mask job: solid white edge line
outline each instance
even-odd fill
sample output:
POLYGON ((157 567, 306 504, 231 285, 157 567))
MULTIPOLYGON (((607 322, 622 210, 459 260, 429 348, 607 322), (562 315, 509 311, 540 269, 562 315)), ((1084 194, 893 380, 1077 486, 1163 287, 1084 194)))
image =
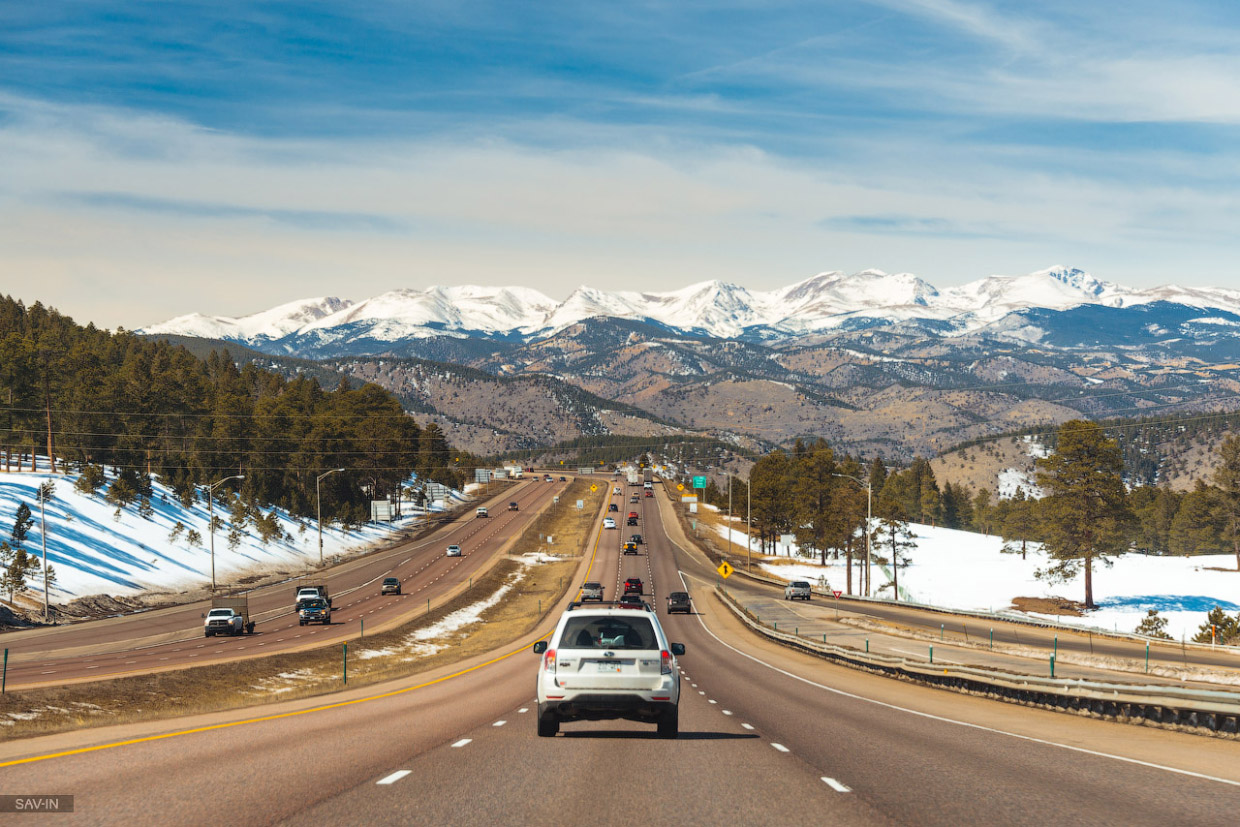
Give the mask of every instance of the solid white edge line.
POLYGON ((821 777, 821 780, 837 792, 844 793, 851 792, 851 789, 833 778, 827 777, 821 777))
MULTIPOLYGON (((926 719, 1005 736, 1028 742, 1035 743, 1079 753, 1149 768, 1240 788, 1240 782, 1118 755, 1083 748, 944 717, 911 709, 861 696, 821 684, 779 668, 732 646, 721 639, 706 626, 701 615, 698 615, 699 622, 705 632, 723 646, 748 659, 790 678, 839 696, 875 705, 926 719)), ((677 570, 687 591, 684 572, 677 570)))
POLYGON ((454 748, 459 748, 464 746, 472 742, 472 739, 467 738, 459 740, 451 745, 454 748))
POLYGON ((399 770, 383 778, 376 782, 379 785, 390 785, 410 774, 413 771, 407 770, 399 770))

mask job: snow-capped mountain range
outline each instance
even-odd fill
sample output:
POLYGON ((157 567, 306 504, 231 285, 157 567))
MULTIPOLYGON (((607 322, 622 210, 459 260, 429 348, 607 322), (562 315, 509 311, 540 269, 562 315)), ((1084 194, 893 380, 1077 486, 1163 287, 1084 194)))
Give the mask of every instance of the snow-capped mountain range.
POLYGON ((548 336, 589 318, 606 317, 648 322, 681 334, 777 341, 841 329, 905 323, 926 323, 940 335, 955 336, 989 330, 1000 332, 1021 328, 1008 317, 1032 310, 1060 312, 1087 305, 1111 308, 1127 308, 1160 303, 1240 315, 1240 291, 1217 288, 1188 288, 1170 285, 1140 291, 1099 280, 1080 270, 1058 266, 1021 276, 994 276, 941 291, 913 274, 867 270, 853 274, 825 272, 783 288, 761 292, 714 280, 667 292, 607 292, 582 285, 560 303, 530 288, 462 286, 396 290, 358 302, 333 297, 305 299, 239 318, 187 315, 145 328, 142 333, 201 337, 235 341, 268 352, 294 353, 338 348, 352 342, 367 341, 373 347, 404 340, 443 336, 525 341, 548 336))

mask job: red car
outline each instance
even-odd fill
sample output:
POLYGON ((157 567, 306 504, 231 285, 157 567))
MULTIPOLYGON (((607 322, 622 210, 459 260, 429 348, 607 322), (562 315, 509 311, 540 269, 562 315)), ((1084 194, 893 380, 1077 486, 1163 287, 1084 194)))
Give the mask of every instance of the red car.
POLYGON ((645 492, 645 497, 650 498, 654 496, 653 494, 653 490, 647 489, 645 492))
POLYGON ((628 514, 628 519, 634 520, 638 519, 638 515, 636 511, 630 511, 628 514))
POLYGON ((642 594, 643 590, 643 581, 639 578, 629 578, 625 580, 624 589, 624 594, 642 594))

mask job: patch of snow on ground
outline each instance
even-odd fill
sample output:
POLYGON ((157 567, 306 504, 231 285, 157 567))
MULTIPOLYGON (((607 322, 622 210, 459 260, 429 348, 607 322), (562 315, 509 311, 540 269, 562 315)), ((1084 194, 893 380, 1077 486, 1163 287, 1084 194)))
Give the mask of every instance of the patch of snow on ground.
MULTIPOLYGON (((1169 621, 1165 631, 1177 639, 1194 637, 1210 610, 1218 605, 1231 615, 1240 611, 1240 578, 1233 555, 1179 557, 1130 554, 1115 559, 1112 567, 1094 563, 1094 597, 1098 608, 1081 617, 1026 614, 1069 625, 1132 633, 1150 608, 1169 621)), ((1010 608, 1015 597, 1061 597, 1080 602, 1084 599, 1083 572, 1065 584, 1051 585, 1034 577, 1037 570, 1047 568, 1048 560, 1040 548, 1031 544, 1025 561, 1019 554, 1001 553, 1001 537, 912 524, 916 547, 909 552, 910 564, 899 571, 901 599, 948 608, 1019 614, 1010 608)), ((788 560, 761 564, 767 572, 785 579, 806 579, 816 583, 824 576, 833 589, 844 590, 846 576, 843 559, 824 566, 796 556, 795 546, 788 560)), ((891 566, 875 566, 874 577, 880 596, 891 597, 891 566)), ((734 565, 745 549, 745 535, 733 529, 734 565)), ((853 586, 857 591, 860 568, 854 561, 853 586)), ((875 546, 874 555, 882 555, 882 550, 875 546)))
MULTIPOLYGON (((498 604, 513 587, 524 578, 519 574, 511 578, 487 598, 453 612, 434 624, 415 631, 406 636, 403 642, 397 645, 380 649, 367 650, 358 654, 362 660, 399 654, 406 655, 409 659, 428 656, 446 648, 448 644, 439 640, 457 633, 468 626, 480 622, 482 613, 498 604)), ((536 565, 544 560, 533 560, 526 565, 536 565)), ((530 554, 522 557, 537 557, 546 555, 530 554)))
MULTIPOLYGON (((104 500, 106 486, 92 497, 74 489, 77 473, 0 472, 0 530, 7 537, 20 502, 30 506, 34 520, 24 548, 41 557, 42 525, 36 491, 41 482, 52 481, 56 489, 45 507, 47 556, 58 577, 50 592, 54 603, 94 594, 130 595, 153 590, 175 590, 203 586, 211 581, 211 562, 208 504, 200 500, 184 510, 173 492, 155 480, 149 519, 138 515, 136 502, 116 515, 116 507, 104 500), (200 542, 190 546, 185 537, 190 529, 199 532, 200 542), (184 526, 176 540, 169 538, 178 521, 184 526)), ((228 527, 216 532, 214 562, 217 582, 226 584, 246 575, 318 565, 317 524, 313 519, 296 520, 280 509, 277 516, 284 538, 264 544, 251 526, 235 548, 228 545, 228 527)), ((368 523, 346 534, 337 524, 323 523, 323 553, 328 559, 373 546, 413 523, 423 512, 405 503, 405 517, 391 524, 368 523)), ((39 572, 29 584, 41 597, 43 576, 39 572)), ((216 505, 215 516, 228 520, 223 498, 216 505)))

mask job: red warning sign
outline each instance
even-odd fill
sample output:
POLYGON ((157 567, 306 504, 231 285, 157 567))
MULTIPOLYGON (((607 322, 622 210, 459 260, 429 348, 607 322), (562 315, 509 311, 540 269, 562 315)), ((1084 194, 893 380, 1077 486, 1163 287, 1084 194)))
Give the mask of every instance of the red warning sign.
POLYGON ((843 591, 836 590, 832 590, 832 592, 833 596, 837 599, 841 596, 842 592, 843 591))

